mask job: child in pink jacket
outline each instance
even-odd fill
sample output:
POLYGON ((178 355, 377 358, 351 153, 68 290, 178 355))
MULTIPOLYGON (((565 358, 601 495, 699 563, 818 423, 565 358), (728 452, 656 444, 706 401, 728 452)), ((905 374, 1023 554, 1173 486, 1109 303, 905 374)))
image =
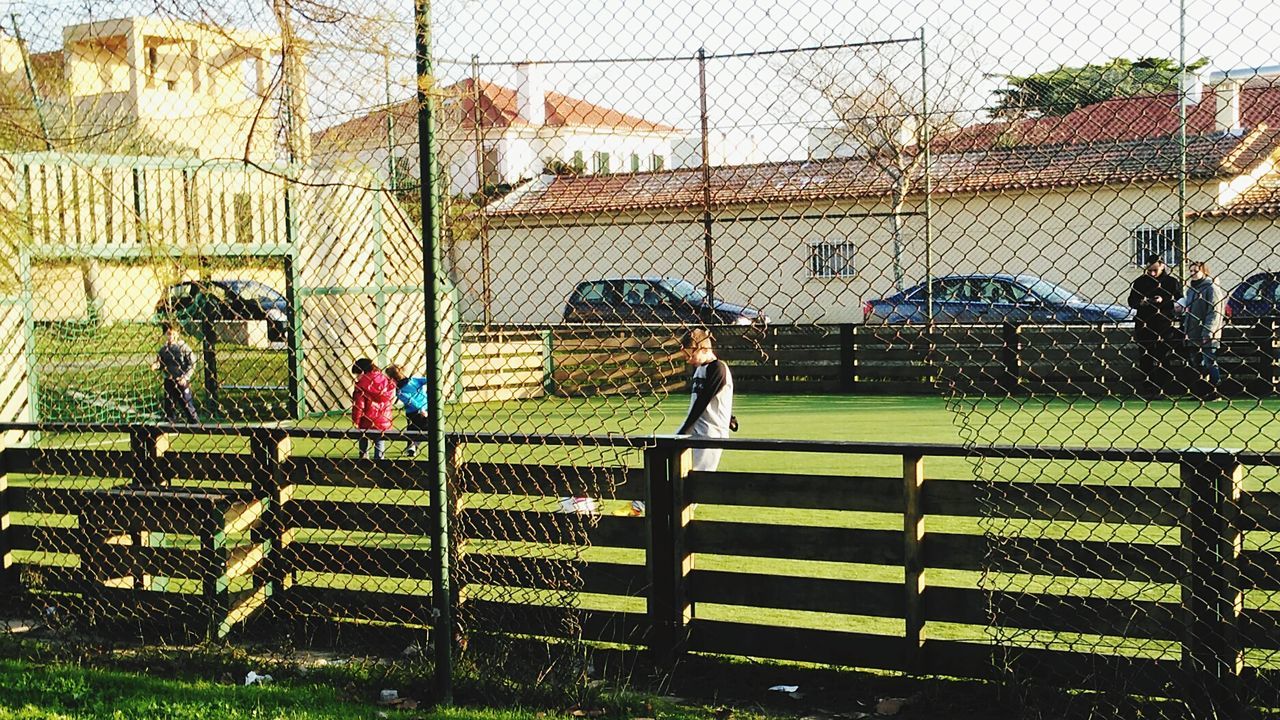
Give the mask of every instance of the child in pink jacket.
MULTIPOLYGON (((352 413, 352 421, 356 428, 370 430, 384 431, 392 429, 392 409, 395 397, 396 387, 394 382, 368 358, 360 358, 352 365, 352 373, 357 375, 353 394, 352 413)), ((382 459, 385 453, 385 441, 379 435, 373 442, 373 458, 382 459)), ((368 456, 370 439, 362 435, 359 439, 359 452, 361 459, 368 456)))

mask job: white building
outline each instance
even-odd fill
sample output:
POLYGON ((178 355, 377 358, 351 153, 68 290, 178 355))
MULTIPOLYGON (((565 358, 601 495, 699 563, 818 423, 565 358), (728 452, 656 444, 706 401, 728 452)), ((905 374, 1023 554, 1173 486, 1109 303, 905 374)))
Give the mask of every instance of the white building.
MULTIPOLYGON (((7 37, 0 46, 0 82, 23 95, 31 91, 26 79, 28 61, 36 75, 44 133, 56 150, 126 151, 135 153, 192 155, 204 159, 276 160, 278 123, 268 70, 279 62, 280 40, 270 35, 150 17, 131 17, 65 26, 61 51, 25 55, 17 41, 7 37)), ((295 97, 305 96, 300 88, 295 97)))
MULTIPOLYGON (((465 80, 445 88, 438 129, 440 159, 448 176, 451 195, 475 192, 485 185, 512 184, 540 175, 550 160, 585 175, 663 170, 672 166, 672 144, 685 134, 682 130, 548 90, 539 65, 520 65, 518 88, 513 89, 483 81, 465 80)), ((418 175, 417 100, 408 100, 320 131, 313 135, 314 161, 318 166, 365 170, 384 180, 396 177, 416 181, 418 175)))

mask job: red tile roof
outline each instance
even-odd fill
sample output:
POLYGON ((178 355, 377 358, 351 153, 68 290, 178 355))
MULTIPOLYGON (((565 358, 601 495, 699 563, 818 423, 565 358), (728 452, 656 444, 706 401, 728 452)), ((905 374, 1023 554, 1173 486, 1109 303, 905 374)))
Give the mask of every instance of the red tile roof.
MULTIPOLYGON (((1027 145, 1066 145, 1133 140, 1176 136, 1179 123, 1177 93, 1109 100, 1082 107, 1063 116, 978 124, 966 127, 936 140, 935 148, 940 152, 958 152, 1027 145)), ((1243 87, 1240 103, 1243 127, 1254 128, 1264 124, 1280 128, 1280 88, 1267 81, 1254 81, 1243 87)), ((1215 129, 1216 100, 1211 87, 1205 87, 1200 102, 1188 107, 1188 136, 1210 135, 1215 129)))
MULTIPOLYGON (((936 195, 1071 186, 1150 182, 1176 178, 1179 170, 1179 148, 1175 138, 1163 137, 1069 145, 1032 145, 1002 149, 940 153, 934 156, 933 190, 936 195)), ((651 173, 555 177, 548 185, 536 179, 489 208, 493 216, 564 215, 701 207, 703 200, 702 172, 697 168, 651 173)), ((710 180, 712 207, 768 203, 806 204, 824 200, 889 197, 893 186, 888 175, 864 158, 713 167, 710 180)), ((1208 178, 1240 173, 1272 154, 1280 143, 1280 134, 1264 126, 1240 137, 1220 134, 1190 138, 1188 146, 1188 172, 1192 178, 1208 178)), ((919 172, 913 183, 915 193, 920 193, 923 176, 919 172)))
MULTIPOLYGON (((548 91, 545 96, 545 126, 554 127, 574 126, 640 132, 674 133, 679 131, 675 127, 653 122, 580 99, 548 91)), ((377 145, 385 143, 387 132, 387 115, 391 115, 394 137, 416 137, 417 100, 408 100, 314 133, 313 142, 317 145, 325 144, 340 147, 372 142, 377 145)), ((501 128, 529 124, 527 119, 519 116, 516 90, 480 80, 479 93, 480 127, 485 128, 501 128)), ((445 113, 456 113, 457 122, 464 130, 475 129, 476 101, 475 84, 471 78, 443 88, 445 113)))

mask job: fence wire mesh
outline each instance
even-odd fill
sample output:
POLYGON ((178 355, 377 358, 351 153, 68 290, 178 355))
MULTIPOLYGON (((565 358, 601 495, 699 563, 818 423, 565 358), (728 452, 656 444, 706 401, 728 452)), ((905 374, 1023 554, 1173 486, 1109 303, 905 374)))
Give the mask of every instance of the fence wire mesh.
POLYGON ((414 8, 381 0, 20 2, 0 22, 0 317, 6 445, 0 500, 0 578, 49 631, 157 639, 246 637, 271 628, 281 646, 391 636, 413 651, 450 642, 478 674, 501 672, 522 688, 583 687, 600 647, 646 648, 660 670, 688 651, 997 679, 1015 686, 1028 714, 1070 713, 1038 687, 1085 689, 1070 704, 1157 696, 1197 718, 1278 706, 1276 431, 1280 81, 1273 7, 1251 4, 1015 6, 972 0, 944 7, 833 3, 431 3, 428 38, 416 38, 414 8), (449 434, 440 489, 426 431, 434 407, 449 434), (825 441, 692 448, 702 439, 825 441), (448 546, 433 547, 436 517, 448 522, 448 546))

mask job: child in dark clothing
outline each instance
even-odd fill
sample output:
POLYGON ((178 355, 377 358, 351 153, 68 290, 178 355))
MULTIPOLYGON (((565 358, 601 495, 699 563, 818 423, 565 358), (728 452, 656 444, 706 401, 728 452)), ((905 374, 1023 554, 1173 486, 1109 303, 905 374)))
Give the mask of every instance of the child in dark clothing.
MULTIPOLYGON (((408 429, 426 431, 427 427, 428 391, 429 380, 425 377, 409 376, 398 365, 391 365, 386 368, 386 373, 396 386, 396 397, 404 407, 408 429)), ((416 455, 418 443, 410 440, 405 454, 411 457, 416 455)))
POLYGON ((166 339, 151 364, 151 368, 162 373, 162 407, 167 423, 177 423, 184 420, 193 424, 200 423, 194 404, 190 381, 195 367, 195 359, 190 347, 183 341, 177 323, 166 322, 162 324, 166 339))
MULTIPOLYGON (((395 387, 393 381, 368 358, 360 358, 352 365, 352 373, 358 375, 353 393, 352 420, 356 428, 383 431, 390 430, 392 426, 392 407, 395 396, 395 387)), ((379 436, 373 441, 373 455, 375 459, 383 459, 385 452, 385 441, 379 436)), ((359 452, 362 459, 368 455, 370 441, 368 437, 362 436, 359 440, 359 452)))

